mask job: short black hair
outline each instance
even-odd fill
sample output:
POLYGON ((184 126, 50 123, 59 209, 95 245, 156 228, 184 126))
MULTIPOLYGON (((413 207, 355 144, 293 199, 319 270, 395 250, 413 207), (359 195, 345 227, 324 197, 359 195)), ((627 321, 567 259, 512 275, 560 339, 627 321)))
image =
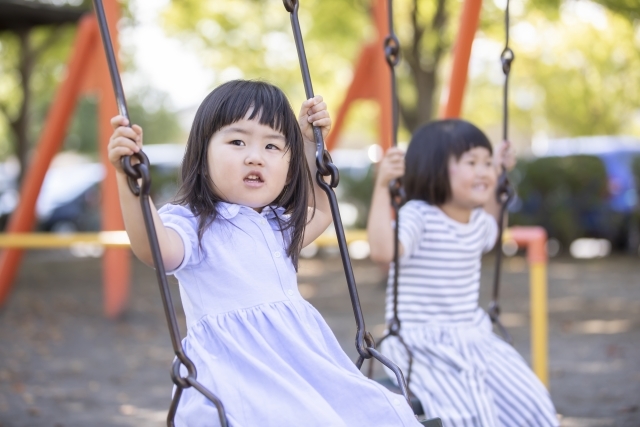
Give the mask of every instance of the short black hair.
POLYGON ((245 80, 235 80, 223 84, 216 88, 203 100, 196 113, 189 136, 183 161, 181 175, 182 180, 176 204, 188 206, 198 219, 198 238, 201 240, 205 230, 217 217, 217 203, 226 201, 215 190, 208 171, 207 150, 212 136, 222 128, 242 120, 251 112, 248 120, 258 120, 260 124, 265 125, 283 134, 286 140, 285 147, 291 154, 287 180, 287 184, 272 205, 285 208, 285 213, 290 215, 289 220, 280 222, 282 231, 289 230, 290 241, 287 253, 297 270, 298 256, 302 246, 308 211, 308 202, 313 191, 312 179, 305 155, 304 142, 297 118, 282 90, 268 82, 245 80))
POLYGON ((452 156, 458 159, 466 152, 476 147, 483 147, 493 153, 491 143, 485 134, 473 124, 460 119, 447 119, 430 122, 418 129, 414 134, 409 145, 405 158, 406 166, 404 180, 404 186, 407 200, 422 200, 432 205, 438 206, 447 202, 452 197, 448 166, 449 160, 452 156))

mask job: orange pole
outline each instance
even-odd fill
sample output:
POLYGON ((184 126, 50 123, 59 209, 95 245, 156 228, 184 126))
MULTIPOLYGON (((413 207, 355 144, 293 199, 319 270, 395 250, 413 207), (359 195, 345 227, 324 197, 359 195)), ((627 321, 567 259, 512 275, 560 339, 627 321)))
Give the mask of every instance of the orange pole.
POLYGON ((384 49, 384 42, 390 31, 388 23, 388 2, 385 0, 377 0, 373 11, 378 33, 378 40, 376 44, 374 72, 376 76, 374 83, 377 89, 377 95, 376 97, 380 107, 380 125, 379 129, 380 133, 379 139, 384 151, 391 147, 392 142, 393 122, 393 105, 391 85, 391 72, 385 58, 384 49))
MULTIPOLYGON (((98 33, 97 22, 90 16, 86 16, 81 19, 76 36, 72 53, 67 68, 67 75, 57 92, 51 105, 32 161, 25 175, 20 194, 20 200, 16 209, 11 216, 7 229, 7 233, 29 232, 35 223, 35 207, 40 190, 51 161, 61 147, 81 89, 85 65, 97 41, 98 33)), ((11 249, 0 252, 0 305, 2 305, 9 294, 20 264, 23 251, 11 249)))
POLYGON ((364 47, 357 62, 352 81, 347 91, 345 98, 338 111, 335 122, 329 135, 326 141, 327 148, 330 152, 335 146, 338 138, 341 132, 348 112, 353 102, 358 99, 375 97, 375 86, 372 81, 372 76, 371 71, 374 67, 375 62, 373 56, 376 45, 373 43, 364 47))
POLYGON ((456 118, 460 116, 462 104, 467 78, 469 61, 473 42, 478 25, 482 3, 482 0, 465 0, 462 13, 460 19, 459 30, 454 52, 454 57, 452 70, 449 82, 449 89, 448 100, 443 114, 443 118, 456 118))
POLYGON ((527 259, 529 263, 546 263, 548 259, 546 248, 547 234, 545 228, 538 226, 516 226, 508 228, 508 234, 509 238, 516 242, 519 246, 527 248, 527 259))
MULTIPOLYGON (((119 200, 115 172, 107 157, 107 145, 112 132, 110 124, 110 118, 118 114, 117 106, 104 53, 100 48, 97 53, 100 94, 100 101, 98 109, 99 129, 99 144, 102 161, 107 173, 102 185, 102 231, 124 230, 124 225, 119 200)), ((104 311, 106 316, 110 318, 118 317, 126 307, 129 294, 130 268, 130 251, 126 248, 106 248, 103 259, 103 279, 104 311)), ((116 56, 118 51, 117 34, 117 24, 120 14, 119 6, 115 0, 104 1, 105 11, 116 56)))
POLYGON ((546 248, 547 234, 543 227, 513 227, 508 230, 508 236, 515 241, 518 245, 527 247, 527 257, 530 268, 530 301, 531 323, 531 342, 532 368, 543 384, 548 387, 548 308, 547 255, 546 248))
POLYGON ((382 146, 385 150, 391 146, 392 118, 392 112, 390 78, 390 72, 384 56, 383 43, 388 33, 387 16, 387 5, 386 0, 375 0, 372 7, 374 21, 378 34, 376 41, 366 44, 362 49, 354 71, 354 76, 343 102, 336 117, 336 121, 332 131, 327 139, 327 149, 330 150, 334 148, 340 135, 346 116, 353 102, 359 99, 374 99, 380 107, 379 132, 379 139, 382 146))

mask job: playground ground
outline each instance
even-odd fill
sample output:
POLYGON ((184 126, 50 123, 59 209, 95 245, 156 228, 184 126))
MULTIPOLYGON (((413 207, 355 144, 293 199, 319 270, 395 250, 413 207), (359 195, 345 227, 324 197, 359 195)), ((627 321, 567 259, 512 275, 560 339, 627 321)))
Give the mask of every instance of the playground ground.
MULTIPOLYGON (((27 252, 9 302, 0 312, 0 427, 163 426, 171 389, 169 373, 172 352, 153 271, 134 261, 132 294, 129 309, 124 317, 114 322, 102 317, 101 263, 99 259, 72 257, 67 251, 27 252)), ((619 255, 599 260, 579 261, 568 258, 552 259, 549 268, 550 390, 564 427, 640 426, 640 263, 638 258, 619 255)), ((301 261, 299 280, 301 292, 322 312, 347 352, 354 357, 354 321, 339 258, 327 257, 301 261)), ((514 337, 516 348, 529 359, 529 338, 528 272, 524 257, 514 257, 505 261, 503 296, 504 319, 514 337)), ((353 265, 368 328, 378 337, 383 327, 384 273, 369 261, 358 261, 353 265)), ((490 289, 492 263, 489 257, 484 264, 482 299, 485 306, 490 289)), ((178 292, 174 292, 177 308, 180 313, 178 292)))

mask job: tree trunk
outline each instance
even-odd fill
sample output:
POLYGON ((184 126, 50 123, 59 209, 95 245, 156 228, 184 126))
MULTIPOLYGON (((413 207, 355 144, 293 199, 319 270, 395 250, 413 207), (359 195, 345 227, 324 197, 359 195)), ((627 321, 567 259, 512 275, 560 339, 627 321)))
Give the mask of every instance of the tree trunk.
POLYGON ((19 74, 20 72, 23 99, 16 118, 10 121, 10 123, 15 136, 15 152, 19 160, 20 168, 19 183, 21 183, 27 167, 30 146, 29 129, 29 117, 31 101, 31 94, 30 82, 35 60, 35 54, 30 44, 30 29, 23 29, 16 32, 20 42, 20 51, 19 74))
POLYGON ((432 119, 434 115, 436 91, 438 87, 438 70, 442 56, 449 44, 445 37, 445 32, 448 21, 448 14, 446 8, 446 0, 437 0, 436 10, 434 14, 429 27, 418 22, 420 0, 414 0, 411 14, 413 34, 409 45, 403 48, 403 55, 409 67, 412 81, 417 93, 417 100, 414 106, 401 102, 400 110, 403 121, 411 133, 418 127, 432 119))

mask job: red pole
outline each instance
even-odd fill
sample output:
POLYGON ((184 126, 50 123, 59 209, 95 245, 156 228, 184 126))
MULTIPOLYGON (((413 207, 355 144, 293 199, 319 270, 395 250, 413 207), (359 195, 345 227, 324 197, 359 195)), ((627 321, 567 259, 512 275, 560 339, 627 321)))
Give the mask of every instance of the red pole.
POLYGON ((460 116, 462 104, 467 78, 468 66, 473 42, 478 25, 481 8, 482 4, 482 0, 465 0, 460 20, 458 36, 455 47, 453 65, 449 85, 449 91, 448 100, 443 114, 443 118, 456 118, 460 116))
MULTIPOLYGON (((67 75, 57 92, 49 110, 33 159, 26 172, 20 193, 20 200, 16 209, 11 216, 7 229, 8 233, 30 232, 35 222, 35 207, 40 190, 51 161, 61 147, 81 89, 86 64, 98 40, 98 30, 96 20, 91 16, 85 16, 80 21, 71 56, 67 68, 67 75)), ((10 291, 21 261, 23 250, 8 249, 0 253, 0 306, 4 303, 10 291)))
MULTIPOLYGON (((107 155, 107 145, 112 132, 110 118, 118 114, 117 106, 104 53, 101 50, 97 56, 100 93, 100 101, 98 110, 99 128, 99 144, 102 161, 106 170, 106 177, 102 185, 102 229, 106 231, 123 230, 124 224, 120 207, 115 171, 108 160, 107 155)), ((110 318, 118 317, 126 307, 129 294, 130 268, 130 250, 125 248, 109 248, 105 250, 103 261, 103 279, 104 311, 106 316, 110 318)), ((117 34, 117 24, 120 15, 119 6, 115 0, 104 1, 105 11, 116 56, 118 51, 117 34)))

